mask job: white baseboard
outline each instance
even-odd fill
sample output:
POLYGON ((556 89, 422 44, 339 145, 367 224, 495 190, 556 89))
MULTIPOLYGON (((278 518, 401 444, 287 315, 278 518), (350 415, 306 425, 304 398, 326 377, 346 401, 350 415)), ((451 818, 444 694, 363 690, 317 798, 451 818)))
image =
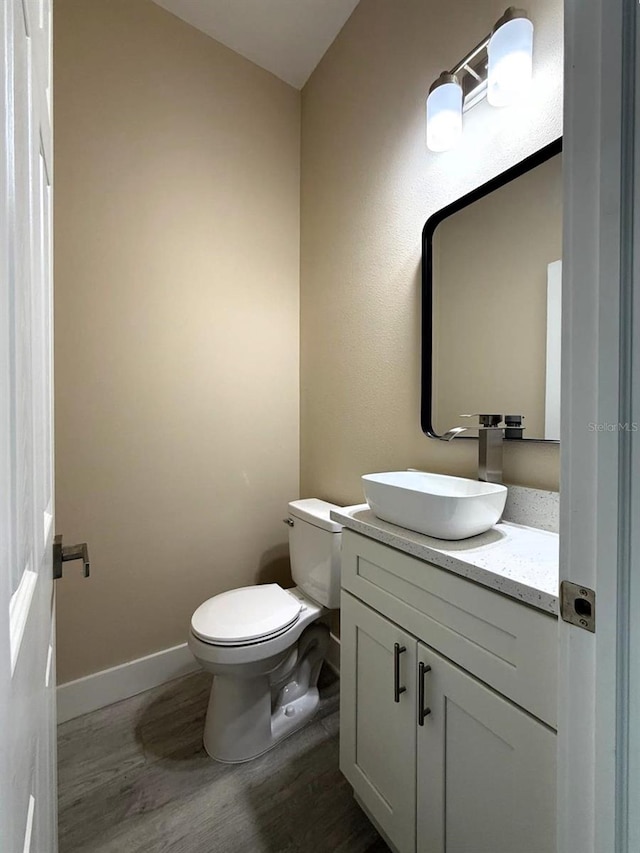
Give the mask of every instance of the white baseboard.
POLYGON ((330 633, 330 637, 329 646, 326 659, 326 662, 336 675, 340 676, 340 639, 336 637, 333 633, 330 633))
POLYGON ((58 686, 57 691, 57 702, 58 724, 66 721, 130 697, 174 679, 198 670, 199 666, 185 643, 96 673, 58 686))
MULTIPOLYGON (((172 680, 198 670, 199 666, 185 643, 93 674, 61 685, 57 687, 57 707, 58 723, 62 723, 74 718, 125 699, 172 680)), ((340 672, 340 639, 331 634, 326 662, 338 676, 340 672)))

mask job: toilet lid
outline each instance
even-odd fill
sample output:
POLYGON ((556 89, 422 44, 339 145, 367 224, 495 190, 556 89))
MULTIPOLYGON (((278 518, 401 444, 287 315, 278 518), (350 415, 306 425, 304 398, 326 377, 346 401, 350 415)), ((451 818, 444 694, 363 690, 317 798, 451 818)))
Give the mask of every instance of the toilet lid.
POLYGON ((288 593, 277 584, 264 584, 235 589, 215 596, 204 602, 194 613, 191 622, 191 627, 194 634, 206 642, 217 644, 240 644, 265 639, 276 634, 281 633, 297 621, 302 605, 295 597, 288 593))

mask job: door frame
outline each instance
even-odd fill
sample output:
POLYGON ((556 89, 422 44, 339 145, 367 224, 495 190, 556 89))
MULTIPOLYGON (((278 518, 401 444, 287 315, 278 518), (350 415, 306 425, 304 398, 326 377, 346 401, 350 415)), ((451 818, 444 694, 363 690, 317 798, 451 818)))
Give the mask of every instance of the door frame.
POLYGON ((630 592, 640 585, 638 534, 633 534, 631 520, 640 492, 640 476, 633 425, 640 398, 640 364, 632 342, 640 337, 640 319, 634 297, 640 277, 634 245, 640 245, 632 217, 636 203, 634 146, 638 109, 636 80, 638 75, 635 46, 638 21, 638 0, 565 0, 565 68, 563 332, 560 577, 596 590, 596 634, 559 622, 560 682, 558 749, 558 853, 629 853, 638 834, 640 815, 627 807, 629 789, 638 792, 638 768, 628 763, 630 742, 639 738, 630 728, 630 702, 640 687, 640 678, 631 671, 630 592))
MULTIPOLYGON (((0 572, 0 582, 4 586, 0 591, 0 602, 8 606, 0 606, 0 646, 7 651, 0 654, 0 698, 9 695, 11 682, 9 602, 11 597, 10 572, 0 572)), ((8 290, 0 287, 0 399, 5 400, 9 398, 9 309, 8 290)), ((0 246, 8 246, 7 170, 7 139, 3 132, 0 137, 0 246)), ((7 837, 11 819, 10 802, 10 773, 0 772, 0 842, 7 837)), ((8 500, 7 490, 3 488, 0 492, 0 558, 2 566, 9 566, 9 538, 8 509, 2 504, 8 500)), ((0 482, 7 483, 11 472, 9 440, 2 430, 0 434, 0 482)), ((0 55, 2 59, 2 74, 6 73, 5 41, 7 30, 8 5, 3 2, 0 6, 0 55)), ((8 107, 6 86, 0 87, 0 126, 4 127, 8 107)), ((0 730, 7 731, 10 717, 7 703, 0 700, 0 730)), ((7 281, 9 273, 7 252, 1 251, 0 256, 0 280, 7 281)), ((9 760, 3 740, 0 744, 0 768, 8 768, 9 760)))

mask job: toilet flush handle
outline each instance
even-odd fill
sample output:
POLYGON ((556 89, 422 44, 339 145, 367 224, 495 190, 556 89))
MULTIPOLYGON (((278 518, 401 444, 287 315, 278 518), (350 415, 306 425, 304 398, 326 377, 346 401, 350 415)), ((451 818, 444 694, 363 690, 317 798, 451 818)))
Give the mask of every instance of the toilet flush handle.
POLYGON ((287 524, 290 527, 294 527, 294 521, 293 519, 289 517, 290 518, 285 518, 283 519, 283 523, 287 524))

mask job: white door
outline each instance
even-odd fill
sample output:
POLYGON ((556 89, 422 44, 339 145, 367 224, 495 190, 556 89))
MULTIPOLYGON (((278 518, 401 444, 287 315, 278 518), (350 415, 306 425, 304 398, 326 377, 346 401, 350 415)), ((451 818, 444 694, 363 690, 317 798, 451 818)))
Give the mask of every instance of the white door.
POLYGON ((553 731, 424 645, 418 642, 418 660, 426 667, 420 699, 428 712, 418 728, 417 748, 417 853, 556 853, 556 736, 553 731))
POLYGON ((558 780, 558 851, 571 853, 637 853, 640 848, 640 648, 637 608, 640 600, 640 456, 638 448, 640 416, 640 172, 640 99, 640 4, 635 0, 567 0, 565 7, 565 84, 563 302, 561 502, 561 579, 595 590, 595 633, 561 621, 558 780))
POLYGON ((415 682, 417 640, 394 624, 343 591, 341 602, 341 707, 340 768, 371 817, 400 853, 413 853, 415 849, 415 749, 416 745, 415 682))
POLYGON ((52 552, 53 519, 51 383, 51 173, 52 165, 50 0, 4 0, 0 5, 0 55, 2 59, 0 166, 1 173, 0 232, 0 550, 0 849, 9 853, 49 853, 56 850, 55 697, 55 639, 53 613, 52 552))

